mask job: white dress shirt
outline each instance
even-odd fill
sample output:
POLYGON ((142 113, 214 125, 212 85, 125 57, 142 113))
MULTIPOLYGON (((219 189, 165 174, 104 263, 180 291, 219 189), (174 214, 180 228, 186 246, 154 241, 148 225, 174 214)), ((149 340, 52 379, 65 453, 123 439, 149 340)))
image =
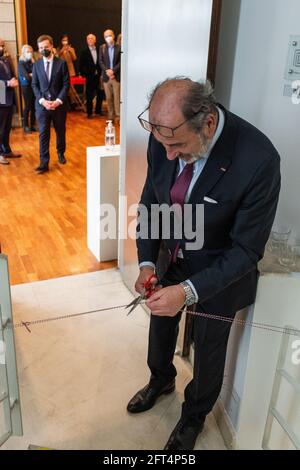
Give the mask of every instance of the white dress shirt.
POLYGON ((96 47, 91 47, 89 46, 90 51, 94 61, 95 66, 97 63, 97 52, 96 47))

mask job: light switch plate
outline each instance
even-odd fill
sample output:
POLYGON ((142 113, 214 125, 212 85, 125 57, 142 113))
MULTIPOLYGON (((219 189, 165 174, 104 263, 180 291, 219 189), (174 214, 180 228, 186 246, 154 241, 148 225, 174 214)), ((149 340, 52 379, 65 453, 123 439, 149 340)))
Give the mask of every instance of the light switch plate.
POLYGON ((287 62, 284 79, 292 81, 300 79, 300 35, 291 35, 289 42, 288 57, 287 62))

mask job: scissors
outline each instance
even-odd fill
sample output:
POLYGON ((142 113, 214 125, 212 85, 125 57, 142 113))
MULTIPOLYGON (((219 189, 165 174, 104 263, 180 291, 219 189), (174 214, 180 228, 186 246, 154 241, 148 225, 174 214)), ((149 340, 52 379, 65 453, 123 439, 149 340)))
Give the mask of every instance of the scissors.
POLYGON ((154 273, 143 285, 143 290, 141 294, 141 295, 134 299, 131 303, 126 306, 126 308, 131 308, 127 314, 127 316, 138 306, 140 305, 142 301, 149 299, 151 296, 155 291, 158 280, 157 276, 154 273), (157 280, 156 284, 151 283, 153 280, 157 280))

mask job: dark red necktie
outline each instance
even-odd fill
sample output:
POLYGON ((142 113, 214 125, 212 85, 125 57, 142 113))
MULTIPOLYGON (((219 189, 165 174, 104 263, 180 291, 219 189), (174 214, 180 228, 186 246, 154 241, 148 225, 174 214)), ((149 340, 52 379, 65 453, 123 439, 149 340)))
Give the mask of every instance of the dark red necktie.
MULTIPOLYGON (((179 204, 183 209, 185 201, 185 198, 192 180, 193 176, 193 172, 194 164, 186 164, 183 170, 176 180, 174 184, 171 189, 170 194, 172 204, 179 204)), ((176 263, 178 252, 180 247, 180 243, 178 242, 172 255, 172 261, 176 263)))

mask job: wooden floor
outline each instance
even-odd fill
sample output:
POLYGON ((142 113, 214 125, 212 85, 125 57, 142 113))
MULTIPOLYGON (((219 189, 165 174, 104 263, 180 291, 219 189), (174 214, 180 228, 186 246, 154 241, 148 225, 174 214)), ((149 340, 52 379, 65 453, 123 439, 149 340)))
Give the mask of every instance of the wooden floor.
POLYGON ((34 169, 39 163, 39 154, 38 133, 25 135, 21 129, 14 129, 11 134, 11 146, 13 150, 22 152, 22 159, 10 159, 10 165, 0 165, 0 240, 2 252, 8 255, 9 261, 11 284, 18 284, 73 274, 89 272, 116 266, 116 261, 100 264, 88 250, 86 236, 86 147, 104 145, 105 117, 96 116, 90 121, 82 112, 69 113, 67 121, 67 138, 66 165, 58 165, 55 147, 55 134, 52 128, 50 153, 50 172, 42 175, 36 175, 34 169))

